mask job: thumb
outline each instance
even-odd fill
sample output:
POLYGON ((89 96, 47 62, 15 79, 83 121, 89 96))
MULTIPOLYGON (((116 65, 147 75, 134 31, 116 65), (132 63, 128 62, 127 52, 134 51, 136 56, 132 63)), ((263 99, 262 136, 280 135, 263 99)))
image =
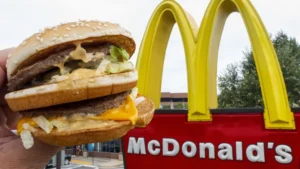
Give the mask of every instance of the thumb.
POLYGON ((5 114, 1 108, 0 111, 0 127, 5 126, 6 126, 7 118, 5 114))
POLYGON ((10 130, 6 124, 7 120, 7 119, 2 109, 0 109, 0 138, 8 137, 10 136, 14 136, 14 133, 11 131, 10 130))
POLYGON ((12 48, 8 48, 6 49, 0 50, 0 66, 6 73, 6 62, 8 58, 8 57, 15 49, 13 46, 12 48))
POLYGON ((4 83, 6 80, 6 74, 4 70, 0 67, 0 87, 2 88, 5 84, 4 83))
POLYGON ((6 78, 6 74, 4 70, 0 67, 0 105, 5 105, 6 103, 5 99, 4 98, 5 95, 7 91, 6 80, 7 82, 6 78))

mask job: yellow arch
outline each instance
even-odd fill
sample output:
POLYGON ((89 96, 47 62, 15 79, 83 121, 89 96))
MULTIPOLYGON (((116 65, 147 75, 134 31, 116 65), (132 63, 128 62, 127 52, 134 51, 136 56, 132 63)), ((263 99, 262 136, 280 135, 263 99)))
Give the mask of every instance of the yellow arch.
POLYGON ((188 95, 189 103, 188 121, 212 121, 209 109, 217 107, 216 78, 218 49, 223 28, 226 20, 229 14, 235 11, 239 11, 246 25, 250 39, 261 85, 265 107, 264 114, 266 128, 281 129, 295 129, 293 115, 289 107, 285 86, 276 54, 268 35, 259 17, 254 8, 248 0, 212 0, 208 7, 203 19, 198 35, 197 34, 198 28, 194 21, 182 8, 177 2, 170 0, 166 0, 158 5, 150 19, 141 44, 137 62, 137 68, 139 71, 139 79, 138 84, 139 92, 153 99, 157 107, 160 103, 161 83, 164 58, 167 45, 173 26, 177 22, 183 42, 185 51, 188 82, 188 95))
MULTIPOLYGON (((157 107, 158 107, 160 103, 161 83, 163 66, 165 53, 170 34, 175 23, 177 22, 180 31, 184 46, 186 58, 186 62, 188 82, 188 91, 189 107, 195 107, 197 103, 196 98, 197 94, 191 91, 197 91, 194 80, 196 80, 195 73, 196 71, 193 64, 195 59, 193 54, 195 51, 196 41, 195 41, 198 29, 197 25, 191 16, 185 12, 182 8, 177 2, 173 1, 164 1, 158 5, 151 17, 141 44, 137 62, 137 68, 139 71, 139 79, 138 84, 139 92, 153 99, 157 107)), ((197 109, 195 108, 190 110, 197 109)))
POLYGON ((290 109, 286 89, 281 70, 274 48, 265 28, 258 14, 249 0, 213 0, 209 5, 202 21, 198 36, 199 45, 197 49, 196 68, 203 64, 198 62, 206 62, 207 67, 200 68, 197 72, 199 78, 206 83, 201 83, 197 84, 200 90, 201 100, 207 100, 205 107, 200 108, 208 112, 209 112, 209 108, 216 108, 217 106, 216 79, 218 51, 220 39, 225 22, 230 13, 237 11, 240 13, 246 26, 251 43, 255 62, 260 82, 264 104, 264 116, 266 128, 281 129, 295 129, 294 118, 293 114, 290 109))

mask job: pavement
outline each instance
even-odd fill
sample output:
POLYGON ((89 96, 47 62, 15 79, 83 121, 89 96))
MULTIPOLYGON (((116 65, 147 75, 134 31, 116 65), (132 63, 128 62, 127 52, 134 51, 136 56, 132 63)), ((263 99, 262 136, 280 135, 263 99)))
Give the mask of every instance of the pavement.
POLYGON ((105 158, 89 157, 85 157, 80 156, 76 157, 72 157, 71 164, 88 165, 96 166, 102 169, 107 168, 124 168, 124 164, 123 160, 113 159, 105 158))
MULTIPOLYGON (((106 158, 89 157, 85 157, 79 156, 77 157, 72 157, 70 164, 70 165, 61 166, 61 169, 124 169, 124 165, 123 160, 112 159, 106 158)), ((50 168, 52 169, 56 169, 55 166, 54 168, 50 168)))

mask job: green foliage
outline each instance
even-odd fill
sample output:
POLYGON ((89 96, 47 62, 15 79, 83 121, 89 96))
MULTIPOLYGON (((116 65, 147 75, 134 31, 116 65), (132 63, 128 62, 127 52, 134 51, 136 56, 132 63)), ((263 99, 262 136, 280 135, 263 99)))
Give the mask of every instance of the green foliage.
MULTIPOLYGON (((188 106, 187 103, 177 102, 179 103, 173 103, 173 109, 187 109, 188 106)), ((171 109, 171 105, 163 105, 162 104, 161 109, 171 109)))
POLYGON ((183 106, 186 106, 182 103, 174 103, 174 109, 185 109, 185 107, 183 106))
MULTIPOLYGON (((222 75, 218 77, 220 93, 218 97, 219 106, 220 108, 231 107, 263 107, 263 102, 262 98, 260 85, 258 77, 252 51, 247 49, 244 53, 244 60, 240 63, 236 63, 228 65, 225 71, 222 75)), ((300 46, 297 42, 295 38, 289 37, 283 32, 281 30, 272 40, 273 44, 279 60, 287 90, 288 94, 289 102, 292 107, 299 106, 300 104, 300 46)))
POLYGON ((171 106, 169 105, 163 105, 162 104, 161 109, 171 109, 171 106))

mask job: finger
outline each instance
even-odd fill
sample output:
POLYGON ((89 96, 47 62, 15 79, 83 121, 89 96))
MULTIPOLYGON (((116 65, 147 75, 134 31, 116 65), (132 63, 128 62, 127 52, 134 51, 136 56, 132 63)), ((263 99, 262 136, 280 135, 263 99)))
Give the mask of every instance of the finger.
MULTIPOLYGON (((11 136, 15 135, 14 134, 8 127, 6 124, 7 120, 7 116, 6 118, 5 114, 1 108, 0 110, 0 138, 11 136)), ((1 144, 1 139, 0 142, 1 144)))
POLYGON ((12 48, 8 48, 3 50, 0 50, 0 66, 4 71, 5 73, 6 71, 6 62, 10 53, 14 51, 15 49, 13 46, 12 48))
POLYGON ((37 139, 34 139, 34 146, 29 149, 25 149, 21 140, 19 136, 12 136, 14 137, 6 138, 0 138, 0 142, 5 142, 5 145, 1 147, 1 155, 2 155, 0 160, 1 164, 2 169, 3 168, 2 166, 8 166, 5 168, 45 168, 45 167, 51 158, 58 152, 64 148, 65 147, 61 147, 49 145, 42 142, 37 139))
POLYGON ((0 67, 0 85, 1 89, 3 85, 4 87, 4 83, 6 80, 6 74, 4 70, 0 67))
POLYGON ((7 118, 5 114, 1 108, 0 110, 0 128, 3 128, 1 127, 6 126, 7 118))
MULTIPOLYGON (((7 105, 7 103, 5 99, 5 95, 6 95, 8 91, 7 90, 7 85, 3 85, 0 89, 0 106, 7 105)), ((6 81, 3 83, 6 84, 6 81)))
POLYGON ((0 66, 0 107, 1 105, 5 105, 7 104, 5 98, 4 99, 6 92, 7 94, 7 88, 6 81, 7 83, 6 74, 0 66))
POLYGON ((12 129, 16 128, 17 123, 20 118, 21 118, 21 114, 17 113, 19 112, 14 112, 6 105, 7 106, 3 106, 3 111, 6 116, 7 120, 6 123, 9 128, 12 129))

